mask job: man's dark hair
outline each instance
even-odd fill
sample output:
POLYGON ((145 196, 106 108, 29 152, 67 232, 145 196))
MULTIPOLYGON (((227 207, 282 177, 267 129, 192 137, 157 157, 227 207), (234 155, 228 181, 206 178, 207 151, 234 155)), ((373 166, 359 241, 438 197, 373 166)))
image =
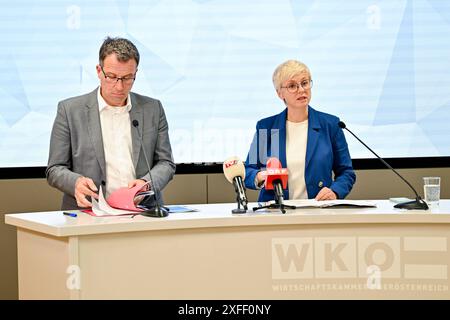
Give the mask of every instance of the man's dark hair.
POLYGON ((128 39, 116 37, 115 38, 107 37, 104 41, 99 51, 99 64, 103 67, 103 62, 105 58, 109 55, 114 53, 119 61, 124 62, 128 61, 133 58, 138 66, 140 57, 138 50, 134 44, 130 41, 128 39))

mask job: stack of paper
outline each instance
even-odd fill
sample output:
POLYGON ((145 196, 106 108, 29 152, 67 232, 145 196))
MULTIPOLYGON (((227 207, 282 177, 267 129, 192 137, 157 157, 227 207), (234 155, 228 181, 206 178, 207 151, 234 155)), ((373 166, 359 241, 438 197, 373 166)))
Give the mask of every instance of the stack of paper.
MULTIPOLYGON (((130 207, 130 204, 127 205, 123 204, 119 201, 112 202, 104 198, 102 190, 100 185, 99 195, 98 202, 96 199, 92 199, 92 211, 83 211, 94 216, 109 216, 132 215, 136 215, 140 214, 143 210, 136 204, 136 210, 119 209, 110 205, 113 204, 119 207, 125 208, 130 207)), ((173 205, 171 206, 166 206, 170 213, 196 212, 197 210, 189 207, 177 205, 173 205)), ((153 191, 147 191, 143 192, 138 192, 134 197, 135 202, 140 202, 144 196, 153 195, 153 191)), ((130 193, 133 194, 133 192, 130 193)))
MULTIPOLYGON (((286 205, 295 206, 296 208, 313 207, 319 208, 336 207, 376 207, 376 203, 372 201, 360 200, 333 200, 317 201, 313 199, 304 199, 300 200, 285 200, 283 203, 286 205)), ((270 201, 266 203, 262 203, 262 205, 267 205, 276 203, 274 201, 270 201)))

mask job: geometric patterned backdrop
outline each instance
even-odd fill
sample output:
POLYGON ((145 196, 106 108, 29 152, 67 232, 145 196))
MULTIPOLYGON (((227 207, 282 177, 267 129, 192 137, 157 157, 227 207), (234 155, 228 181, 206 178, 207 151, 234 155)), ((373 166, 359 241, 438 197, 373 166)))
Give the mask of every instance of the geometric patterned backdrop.
MULTIPOLYGON (((430 0, 377 1, 371 0, 334 1, 328 0, 196 1, 192 0, 26 1, 2 3, 0 14, 1 47, 0 84, 0 167, 41 166, 46 165, 50 132, 59 100, 91 91, 98 85, 95 69, 99 47, 106 36, 124 36, 135 42, 142 55, 134 91, 160 99, 167 113, 175 162, 220 162, 231 155, 245 157, 258 119, 280 112, 285 107, 276 95, 271 82, 272 72, 279 63, 292 58, 303 61, 310 67, 314 81, 312 106, 319 110, 337 115, 383 157, 450 156, 450 54, 450 1, 430 0)), ((347 137, 353 159, 373 157, 352 138, 347 137)))

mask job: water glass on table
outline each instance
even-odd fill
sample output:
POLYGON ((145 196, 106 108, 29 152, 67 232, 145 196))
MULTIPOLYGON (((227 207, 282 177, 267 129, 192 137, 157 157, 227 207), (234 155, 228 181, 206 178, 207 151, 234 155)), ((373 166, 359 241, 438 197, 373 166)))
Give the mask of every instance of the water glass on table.
POLYGON ((440 194, 440 177, 425 177, 423 178, 424 184, 424 196, 425 200, 428 205, 437 205, 439 204, 440 194))

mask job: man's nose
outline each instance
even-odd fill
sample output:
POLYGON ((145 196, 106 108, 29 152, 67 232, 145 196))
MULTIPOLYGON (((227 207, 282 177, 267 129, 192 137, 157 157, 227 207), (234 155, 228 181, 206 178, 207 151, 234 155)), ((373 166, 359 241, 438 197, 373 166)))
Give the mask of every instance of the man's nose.
POLYGON ((124 88, 123 81, 120 77, 116 82, 116 88, 122 90, 124 88))

